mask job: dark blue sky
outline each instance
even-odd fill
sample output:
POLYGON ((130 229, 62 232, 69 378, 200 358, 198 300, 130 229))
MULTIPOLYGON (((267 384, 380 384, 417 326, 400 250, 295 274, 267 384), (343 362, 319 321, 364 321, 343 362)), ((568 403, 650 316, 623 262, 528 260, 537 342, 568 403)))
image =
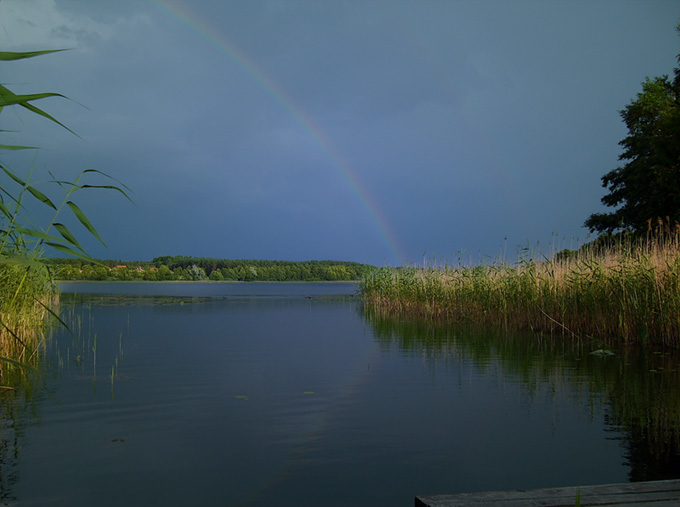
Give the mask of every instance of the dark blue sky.
POLYGON ((513 256, 519 245, 573 247, 588 238, 582 223, 590 213, 601 210, 601 176, 618 165, 619 141, 627 134, 618 113, 640 90, 644 77, 672 74, 680 48, 680 2, 668 0, 532 1, 485 0, 239 1, 180 0, 95 2, 82 0, 0 0, 0 47, 8 51, 72 47, 72 51, 3 65, 2 83, 18 92, 57 91, 72 100, 45 99, 40 105, 79 134, 79 138, 23 111, 5 110, 0 117, 4 143, 40 145, 38 157, 25 153, 4 154, 2 159, 16 171, 70 177, 89 167, 109 173, 132 188, 136 207, 114 193, 90 192, 75 196, 109 246, 84 241, 93 257, 146 261, 159 254, 298 260, 337 259, 391 265, 490 257, 513 256))

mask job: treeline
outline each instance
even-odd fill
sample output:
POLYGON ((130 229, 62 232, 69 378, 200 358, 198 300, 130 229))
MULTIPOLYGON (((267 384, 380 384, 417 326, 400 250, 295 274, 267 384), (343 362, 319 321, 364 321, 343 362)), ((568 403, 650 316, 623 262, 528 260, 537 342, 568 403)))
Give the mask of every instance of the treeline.
POLYGON ((203 280, 222 281, 346 281, 359 280, 375 267, 353 262, 324 260, 316 261, 234 260, 202 257, 176 256, 161 256, 149 261, 136 261, 102 260, 91 262, 70 258, 55 258, 46 260, 56 280, 66 280, 124 281, 128 280, 167 281, 180 280, 199 281, 203 280))

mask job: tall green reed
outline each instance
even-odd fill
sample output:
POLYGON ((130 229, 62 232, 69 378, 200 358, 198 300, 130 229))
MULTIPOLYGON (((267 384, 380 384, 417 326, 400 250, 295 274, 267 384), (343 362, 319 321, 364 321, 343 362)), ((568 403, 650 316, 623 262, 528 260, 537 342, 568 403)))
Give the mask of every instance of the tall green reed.
MULTIPOLYGON (((47 246, 62 253, 92 261, 73 232, 61 218, 64 211, 68 211, 89 235, 105 243, 85 213, 75 202, 75 194, 85 189, 104 189, 117 191, 129 199, 125 187, 103 172, 93 169, 85 169, 73 180, 60 179, 49 173, 50 180, 34 180, 34 165, 22 172, 12 168, 0 159, 0 381, 4 382, 7 369, 18 367, 26 369, 39 350, 46 316, 51 316, 63 323, 55 311, 56 287, 48 268, 42 261, 47 246), (41 208, 49 212, 47 220, 41 224, 36 224, 33 218, 41 208), (59 200, 49 195, 48 188, 59 192, 59 200), (95 180, 106 179, 103 185, 95 180), (33 217, 28 210, 34 210, 33 217)), ((26 94, 16 94, 0 83, 0 114, 6 106, 19 107, 53 122, 71 132, 65 125, 34 104, 37 101, 53 97, 66 98, 61 94, 50 92, 26 94)), ((47 50, 31 52, 0 52, 0 62, 8 62, 55 53, 62 50, 47 50)), ((0 144, 0 152, 38 149, 32 146, 0 144)))

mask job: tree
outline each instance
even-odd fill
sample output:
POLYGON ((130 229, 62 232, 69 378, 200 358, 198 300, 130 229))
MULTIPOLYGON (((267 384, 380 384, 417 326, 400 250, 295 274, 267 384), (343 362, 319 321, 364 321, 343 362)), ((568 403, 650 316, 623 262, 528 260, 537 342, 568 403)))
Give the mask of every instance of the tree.
POLYGON ((646 80, 642 85, 643 91, 620 113, 630 134, 619 143, 624 149, 618 159, 627 161, 624 165, 605 174, 602 178, 602 185, 610 191, 601 200, 606 206, 618 208, 609 213, 594 213, 583 224, 592 231, 604 232, 629 231, 642 232, 646 230, 650 220, 680 222, 680 68, 675 68, 673 82, 666 76, 646 80))
POLYGON ((159 280, 172 280, 174 276, 172 272, 167 265, 162 264, 158 269, 158 276, 159 280))
POLYGON ((219 269, 215 269, 209 274, 209 279, 215 281, 223 281, 224 277, 222 273, 219 269))
POLYGON ((206 280, 207 276, 204 269, 200 267, 195 264, 188 268, 185 272, 191 280, 196 281, 206 280))

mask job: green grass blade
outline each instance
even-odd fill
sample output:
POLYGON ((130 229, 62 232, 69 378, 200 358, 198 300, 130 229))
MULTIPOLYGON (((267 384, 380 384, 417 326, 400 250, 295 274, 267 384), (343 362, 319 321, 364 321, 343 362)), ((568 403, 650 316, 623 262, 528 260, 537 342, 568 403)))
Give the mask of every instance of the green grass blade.
POLYGON ((59 322, 70 334, 71 330, 67 323, 57 314, 54 311, 39 300, 34 300, 41 306, 59 322))
POLYGON ((67 201, 66 205, 67 204, 84 227, 103 244, 106 246, 106 244, 100 236, 85 214, 76 204, 71 201, 67 201))
POLYGON ((94 261, 92 258, 85 254, 77 251, 61 243, 57 243, 49 241, 46 241, 46 244, 51 247, 70 256, 74 256, 90 262, 94 261))
POLYGON ((0 51, 0 61, 12 61, 22 59, 31 58, 37 56, 63 51, 67 51, 67 49, 55 49, 53 50, 46 50, 27 52, 12 52, 0 51))
MULTIPOLYGON (((25 108, 52 121, 56 123, 74 135, 80 138, 76 133, 59 121, 47 113, 31 104, 27 103, 21 103, 20 105, 25 108)), ((56 96, 62 96, 57 94, 56 96)))
POLYGON ((126 193, 122 191, 121 187, 130 192, 133 192, 129 187, 124 184, 119 180, 104 172, 99 170, 93 169, 87 169, 82 172, 83 175, 89 173, 95 173, 99 175, 103 176, 117 183, 120 187, 116 186, 114 189, 122 193, 129 200, 134 203, 126 193))
POLYGON ((12 217, 12 214, 9 209, 4 203, 0 202, 0 213, 9 219, 12 217))
POLYGON ((5 323, 0 320, 0 323, 11 336, 28 351, 32 351, 32 349, 25 344, 12 329, 8 327, 5 323))
POLYGON ((33 105, 29 102, 51 97, 57 97, 66 98, 64 95, 56 93, 50 92, 31 94, 18 95, 13 92, 2 85, 0 85, 0 107, 11 105, 18 105, 25 108, 34 113, 44 117, 56 123, 64 128, 78 137, 73 131, 44 111, 33 105))
MULTIPOLYGON (((61 94, 52 92, 45 92, 33 94, 26 94, 18 95, 2 85, 0 85, 0 106, 2 107, 12 105, 20 105, 24 106, 33 101, 51 97, 56 97, 67 98, 61 94)), ((47 113, 41 112, 40 114, 44 116, 47 113)), ((54 121, 56 120, 47 115, 50 118, 54 121)))
POLYGON ((120 184, 128 190, 132 190, 131 189, 112 176, 102 171, 95 169, 85 169, 82 174, 91 173, 95 173, 105 177, 114 181, 120 184))
MULTIPOLYGON (((56 97, 67 98, 61 94, 50 92, 46 92, 34 94, 28 94, 18 95, 11 92, 0 84, 0 105, 4 106, 15 105, 27 106, 29 102, 51 97, 56 97)), ((54 121, 58 121, 41 111, 40 114, 49 118, 54 121)))
POLYGON ((71 232, 64 224, 60 223, 54 223, 53 225, 65 240, 72 245, 80 250, 84 252, 84 250, 75 237, 71 232))
POLYGON ((5 150, 11 151, 20 150, 33 149, 37 149, 39 148, 30 146, 12 145, 8 145, 0 144, 0 149, 5 150))
POLYGON ((122 189, 117 186, 113 185, 93 185, 85 184, 78 187, 79 188, 88 189, 86 188, 97 189, 105 189, 114 190, 119 192, 124 196, 131 202, 134 204, 132 200, 122 189))
MULTIPOLYGON (((21 201, 12 195, 8 193, 6 189, 2 188, 0 188, 0 193, 5 194, 9 200, 18 205, 21 206, 21 201)), ((2 205, 7 209, 6 206, 2 205)))
POLYGON ((16 182, 23 187, 27 186, 27 184, 13 172, 4 166, 0 164, 0 169, 1 169, 12 179, 16 182))
POLYGON ((25 363, 9 358, 5 356, 0 356, 0 361, 3 361, 23 369, 25 369, 32 372, 36 372, 35 368, 25 363))
POLYGON ((26 188, 34 197, 50 207, 55 210, 57 209, 50 199, 44 194, 32 186, 27 186, 26 188))
POLYGON ((62 239, 42 232, 35 229, 28 228, 22 227, 15 227, 14 230, 19 233, 27 236, 46 241, 53 241, 62 242, 62 239))

